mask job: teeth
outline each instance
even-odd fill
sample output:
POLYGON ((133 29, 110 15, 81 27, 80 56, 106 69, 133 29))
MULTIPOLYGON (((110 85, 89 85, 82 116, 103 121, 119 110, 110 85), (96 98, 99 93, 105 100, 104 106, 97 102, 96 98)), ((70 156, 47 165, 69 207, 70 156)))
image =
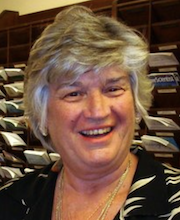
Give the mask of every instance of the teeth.
POLYGON ((98 129, 85 131, 80 132, 84 135, 89 136, 93 136, 105 134, 110 132, 111 130, 110 126, 109 128, 98 129))

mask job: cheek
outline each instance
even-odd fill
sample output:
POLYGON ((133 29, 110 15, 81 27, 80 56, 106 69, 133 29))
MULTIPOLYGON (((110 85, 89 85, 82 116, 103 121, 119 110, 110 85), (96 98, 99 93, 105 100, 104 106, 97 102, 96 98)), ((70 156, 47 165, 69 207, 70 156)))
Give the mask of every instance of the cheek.
POLYGON ((60 131, 61 130, 73 129, 74 125, 77 120, 79 112, 78 111, 79 108, 70 107, 69 105, 65 105, 58 103, 58 105, 54 104, 52 109, 50 108, 49 107, 48 116, 48 124, 51 128, 52 126, 56 129, 60 131))
POLYGON ((135 111, 133 99, 129 99, 128 102, 126 99, 126 102, 122 103, 118 106, 120 110, 118 116, 119 116, 117 120, 118 120, 118 133, 119 137, 123 142, 129 146, 130 145, 132 140, 134 136, 135 126, 135 111))
POLYGON ((125 122, 129 121, 129 123, 133 124, 135 121, 135 112, 134 101, 132 96, 125 96, 122 100, 118 102, 118 101, 116 102, 114 106, 114 110, 116 111, 119 116, 120 120, 125 122))
POLYGON ((68 125, 72 124, 77 120, 79 113, 78 107, 73 107, 68 105, 68 106, 63 107, 57 111, 58 116, 58 120, 59 119, 63 121, 63 124, 68 124, 68 125))

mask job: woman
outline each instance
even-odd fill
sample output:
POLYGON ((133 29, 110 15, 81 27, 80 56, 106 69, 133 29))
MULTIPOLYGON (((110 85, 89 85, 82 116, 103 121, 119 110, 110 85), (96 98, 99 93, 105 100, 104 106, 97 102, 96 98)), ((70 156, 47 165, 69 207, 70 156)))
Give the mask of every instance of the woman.
POLYGON ((133 30, 124 24, 103 16, 95 16, 90 9, 80 6, 73 6, 59 13, 54 22, 45 29, 41 36, 36 42, 31 51, 26 71, 25 90, 25 98, 26 114, 29 118, 34 132, 46 148, 58 152, 61 156, 61 160, 39 171, 29 174, 17 181, 12 182, 1 189, 0 194, 2 219, 12 220, 21 219, 30 220, 35 219, 70 220, 104 220, 167 219, 180 219, 179 199, 180 179, 178 170, 168 168, 153 160, 140 148, 130 151, 134 133, 136 118, 146 116, 151 103, 151 94, 152 86, 147 76, 148 47, 146 42, 133 30))

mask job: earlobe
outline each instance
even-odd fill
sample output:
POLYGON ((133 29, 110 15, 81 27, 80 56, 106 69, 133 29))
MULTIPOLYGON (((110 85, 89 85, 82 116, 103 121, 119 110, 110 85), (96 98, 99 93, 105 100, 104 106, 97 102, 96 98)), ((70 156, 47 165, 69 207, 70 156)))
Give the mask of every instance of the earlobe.
POLYGON ((47 136, 48 135, 48 131, 46 126, 42 127, 43 126, 39 126, 39 129, 41 133, 43 136, 47 136))
POLYGON ((142 118, 141 114, 138 112, 136 112, 135 116, 135 120, 136 124, 139 124, 141 122, 142 118))

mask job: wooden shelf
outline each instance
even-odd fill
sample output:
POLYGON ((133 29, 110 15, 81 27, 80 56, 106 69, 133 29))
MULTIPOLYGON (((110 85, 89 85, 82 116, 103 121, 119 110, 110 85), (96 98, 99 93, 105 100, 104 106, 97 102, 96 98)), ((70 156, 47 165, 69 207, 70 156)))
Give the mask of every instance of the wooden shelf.
POLYGON ((180 106, 179 102, 180 98, 180 86, 176 86, 178 87, 163 87, 155 88, 153 92, 154 97, 153 108, 163 108, 165 109, 170 107, 173 108, 179 108, 180 106))
POLYGON ((162 22, 156 23, 152 25, 152 31, 151 42, 152 44, 157 43, 157 44, 168 43, 173 44, 171 43, 176 42, 180 40, 180 19, 178 19, 178 20, 162 22))
MULTIPOLYGON (((97 14, 101 15, 101 14, 113 17, 120 21, 122 21, 141 32, 149 42, 151 53, 162 52, 172 52, 180 63, 180 0, 106 0, 101 1, 95 0, 86 2, 80 3, 82 5, 88 6, 97 14)), ((45 11, 22 16, 19 16, 17 12, 10 12, 0 17, 0 66, 8 67, 12 67, 17 64, 26 64, 29 54, 30 49, 34 42, 41 34, 44 29, 53 21, 56 14, 65 7, 45 11), (8 15, 10 20, 6 21, 5 19, 8 19, 8 15), (5 24, 9 24, 6 27, 5 24)), ((154 116, 159 116, 159 112, 164 112, 162 116, 168 117, 175 121, 180 126, 180 120, 179 116, 180 112, 180 86, 176 87, 169 87, 155 88, 153 92, 154 96, 154 100, 153 105, 149 112, 154 116)), ((28 129, 26 136, 25 135, 29 150, 33 146, 37 145, 40 146, 40 143, 28 129)), ((149 131, 144 123, 142 123, 140 130, 135 131, 139 137, 144 134, 158 135, 158 131, 149 131)), ((180 166, 179 153, 174 153, 171 159, 165 157, 159 158, 163 161, 169 161, 171 164, 180 166)), ((180 75, 180 65, 174 66, 167 66, 168 71, 177 71, 180 75)), ((149 68, 150 72, 166 71, 163 65, 162 67, 153 68, 149 68)), ((180 147, 180 139, 179 132, 173 131, 173 133, 178 144, 180 147)), ((8 111, 7 114, 2 113, 1 115, 12 116, 18 116, 15 114, 10 114, 8 111)), ((23 111, 19 114, 23 116, 23 111)))
POLYGON ((8 42, 7 31, 0 31, 0 48, 6 48, 8 44, 8 42))
POLYGON ((149 5, 148 3, 144 3, 142 4, 138 4, 134 6, 119 7, 118 9, 117 16, 118 20, 122 20, 126 22, 125 23, 131 26, 135 26, 146 25, 149 23, 149 17, 147 16, 149 13, 149 5))
POLYGON ((7 54, 7 48, 0 48, 0 66, 6 66, 7 62, 8 55, 7 54))
POLYGON ((153 0, 152 3, 152 12, 153 10, 152 19, 152 23, 159 22, 169 21, 172 20, 176 20, 180 19, 180 4, 179 0, 153 0))
MULTIPOLYGON (((160 53, 162 52, 173 53, 176 58, 180 63, 180 0, 136 0, 132 1, 122 0, 117 0, 114 4, 114 9, 117 20, 122 21, 136 29, 142 33, 146 37, 149 42, 150 48, 151 53, 160 53)), ((169 118, 171 119, 180 126, 180 86, 173 86, 167 87, 155 87, 153 91, 154 98, 153 105, 149 111, 150 116, 163 117, 169 118)), ((137 131, 137 138, 143 134, 153 135, 158 136, 164 136, 168 135, 173 136, 180 148, 180 138, 178 130, 174 131, 170 130, 169 131, 159 130, 149 130, 147 126, 144 130, 141 129, 137 131)), ((158 66, 149 68, 149 73, 178 72, 176 73, 180 74, 180 64, 172 65, 162 64, 162 66, 158 66)), ((159 157, 155 157, 164 162, 168 162, 176 166, 180 167, 180 153, 170 153, 171 157, 169 158, 164 154, 160 152, 159 157)), ((153 151, 150 153, 155 155, 153 151)))
POLYGON ((27 62, 27 61, 29 54, 30 48, 30 44, 25 44, 23 45, 19 45, 12 47, 9 48, 9 58, 8 63, 10 64, 23 63, 27 62))
POLYGON ((154 107, 149 110, 149 115, 157 117, 164 117, 172 119, 173 121, 179 125, 180 125, 180 116, 179 118, 180 112, 180 107, 176 108, 175 106, 175 108, 171 107, 170 109, 169 105, 167 108, 154 108, 154 107))
POLYGON ((27 26, 20 28, 16 28, 12 30, 9 31, 9 44, 10 48, 11 46, 15 46, 19 45, 28 44, 30 41, 30 28, 29 26, 25 27, 27 26))

